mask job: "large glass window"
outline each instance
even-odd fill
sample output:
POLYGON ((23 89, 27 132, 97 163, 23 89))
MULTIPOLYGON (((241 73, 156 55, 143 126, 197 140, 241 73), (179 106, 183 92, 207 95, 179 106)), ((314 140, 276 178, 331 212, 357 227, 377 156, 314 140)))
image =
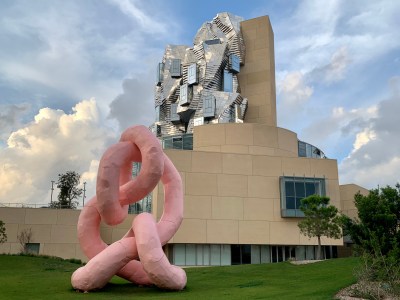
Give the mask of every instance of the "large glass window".
POLYGON ((226 70, 224 70, 223 79, 223 91, 226 92, 233 92, 233 74, 226 70))
POLYGON ((34 254, 38 255, 40 250, 40 243, 27 243, 25 244, 26 252, 30 254, 34 254))
POLYGON ((198 78, 197 65, 198 64, 194 63, 188 66, 188 84, 190 85, 199 83, 198 82, 198 78))
POLYGON ((251 245, 244 244, 242 245, 231 245, 231 263, 232 265, 243 264, 251 264, 251 245))
POLYGON ((160 106, 156 106, 155 109, 155 121, 158 122, 161 120, 160 113, 160 106))
POLYGON ((183 106, 186 105, 190 104, 192 96, 192 87, 189 87, 188 84, 183 84, 185 85, 181 85, 180 88, 179 105, 183 106))
POLYGON ((326 158, 325 154, 318 148, 310 144, 300 141, 298 141, 298 156, 301 157, 320 158, 326 158))
POLYGON ((162 81, 163 83, 164 63, 160 63, 157 65, 156 80, 157 85, 161 85, 162 81))
POLYGON ((233 54, 232 53, 229 57, 229 67, 231 72, 235 73, 239 73, 240 71, 240 59, 237 55, 233 54))
POLYGON ((177 112, 178 107, 178 103, 172 103, 170 109, 170 118, 171 122, 178 122, 180 121, 180 117, 178 113, 177 112))
POLYGON ((162 142, 163 149, 168 149, 189 150, 193 150, 193 134, 181 134, 183 135, 167 136, 163 137, 162 142))
POLYGON ((281 191, 281 217, 304 217, 304 213, 300 209, 301 201, 302 199, 312 195, 318 195, 325 196, 325 179, 321 178, 292 177, 285 176, 280 178, 281 191))
POLYGON ((212 117, 212 119, 215 115, 216 103, 215 98, 212 94, 208 94, 203 97, 203 115, 205 118, 212 117))
POLYGON ((172 59, 171 62, 170 71, 171 77, 181 77, 181 60, 179 59, 172 59))
MULTIPOLYGON (((138 214, 143 212, 147 212, 151 213, 152 199, 152 194, 150 193, 142 199, 134 203, 129 205, 128 212, 128 214, 138 214)), ((135 162, 133 163, 132 172, 132 177, 137 177, 140 171, 141 167, 141 163, 139 162, 135 162)))

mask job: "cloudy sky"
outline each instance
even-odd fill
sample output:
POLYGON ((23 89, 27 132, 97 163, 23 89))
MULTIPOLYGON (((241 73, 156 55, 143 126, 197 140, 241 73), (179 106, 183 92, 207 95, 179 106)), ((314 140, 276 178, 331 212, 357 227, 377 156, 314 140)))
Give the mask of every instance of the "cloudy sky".
POLYGON ((210 20, 219 12, 228 11, 247 19, 265 15, 270 16, 275 35, 275 44, 278 114, 278 125, 297 132, 300 139, 320 147, 328 157, 338 159, 340 180, 341 184, 353 182, 369 188, 400 182, 400 2, 391 0, 317 1, 276 0, 268 1, 201 1, 197 8, 185 1, 139 0, 36 1, 2 0, 0 7, 0 203, 50 203, 51 180, 57 180, 57 174, 72 170, 82 173, 82 180, 87 182, 88 198, 94 193, 98 161, 106 147, 116 141, 122 129, 134 124, 150 125, 153 119, 153 89, 155 68, 162 56, 166 44, 180 44, 191 45, 194 35, 203 22, 210 20))

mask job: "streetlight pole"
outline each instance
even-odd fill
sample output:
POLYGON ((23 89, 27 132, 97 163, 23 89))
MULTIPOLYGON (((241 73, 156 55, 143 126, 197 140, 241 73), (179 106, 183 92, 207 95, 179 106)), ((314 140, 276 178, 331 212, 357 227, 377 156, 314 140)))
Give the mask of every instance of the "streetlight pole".
POLYGON ((85 197, 86 187, 85 189, 86 185, 86 182, 84 182, 83 185, 84 185, 83 192, 83 207, 85 204, 85 199, 86 195, 85 197))
POLYGON ((52 180, 51 183, 52 184, 51 189, 51 208, 52 206, 52 200, 54 188, 53 186, 55 182, 55 181, 52 180))

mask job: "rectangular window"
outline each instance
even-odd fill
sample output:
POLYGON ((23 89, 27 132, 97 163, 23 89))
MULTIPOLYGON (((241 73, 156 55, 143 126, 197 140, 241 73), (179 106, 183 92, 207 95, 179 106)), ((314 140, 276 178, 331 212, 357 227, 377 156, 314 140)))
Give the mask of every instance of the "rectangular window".
POLYGON ((161 137, 162 135, 162 130, 161 125, 156 125, 156 135, 157 137, 161 137))
POLYGON ((235 123, 243 123, 242 116, 242 110, 240 105, 239 104, 235 104, 234 106, 235 118, 235 123))
POLYGON ((198 64, 194 63, 188 66, 188 84, 190 85, 199 83, 198 82, 198 76, 197 65, 198 64))
POLYGON ((306 143, 302 142, 303 141, 298 141, 298 156, 301 157, 307 157, 306 154, 306 143))
POLYGON ((183 84, 185 85, 181 85, 180 88, 179 105, 183 106, 188 105, 190 104, 192 96, 192 91, 191 87, 188 86, 188 84, 183 84))
POLYGON ((171 77, 181 77, 181 60, 179 59, 172 59, 171 62, 170 71, 171 77))
POLYGON ((155 109, 155 121, 158 122, 161 120, 160 113, 160 106, 156 106, 155 109))
POLYGON ((26 252, 30 254, 34 254, 38 255, 40 250, 40 243, 26 243, 25 246, 26 252))
POLYGON ((156 79, 156 83, 157 85, 161 85, 162 81, 163 83, 164 69, 164 63, 159 63, 157 66, 156 79))
POLYGON ((237 55, 233 54, 230 54, 229 57, 229 68, 231 72, 235 73, 239 73, 240 71, 240 59, 237 55))
POLYGON ((226 92, 233 92, 233 74, 226 70, 224 70, 223 79, 223 91, 226 92))
POLYGON ((186 260, 185 265, 191 266, 195 266, 196 264, 196 245, 194 244, 186 244, 186 260))
POLYGON ((318 195, 325 196, 325 179, 321 178, 292 177, 291 177, 286 176, 280 177, 281 197, 281 217, 304 217, 304 213, 300 210, 301 200, 312 195, 318 195))
POLYGON ((211 264, 211 265, 216 266, 222 265, 221 264, 221 245, 216 245, 212 244, 211 246, 210 244, 211 260, 210 258, 211 264))
POLYGON ((180 121, 180 117, 178 113, 177 112, 178 107, 178 103, 172 103, 170 107, 170 118, 171 122, 178 122, 180 121))
POLYGON ((177 265, 181 265, 181 266, 185 265, 185 244, 174 244, 173 252, 174 264, 177 265))
POLYGON ((203 114, 204 118, 214 118, 215 116, 216 102, 215 98, 212 94, 208 94, 203 97, 203 114))

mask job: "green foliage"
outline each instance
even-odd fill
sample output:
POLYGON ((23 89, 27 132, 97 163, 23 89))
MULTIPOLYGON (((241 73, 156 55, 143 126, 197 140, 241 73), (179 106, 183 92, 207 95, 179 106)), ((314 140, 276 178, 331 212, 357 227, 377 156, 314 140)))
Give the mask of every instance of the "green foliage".
POLYGON ((337 291, 355 282, 352 271, 359 263, 359 258, 334 259, 314 264, 296 266, 287 262, 256 265, 248 265, 200 268, 186 268, 188 280, 187 286, 183 291, 173 292, 162 290, 153 286, 147 287, 139 287, 115 276, 103 290, 83 294, 76 293, 72 288, 70 282, 72 273, 77 269, 79 265, 50 258, 0 255, 0 273, 1 299, 55 299, 59 300, 70 299, 122 299, 225 299, 233 300, 240 299, 277 299, 282 300, 291 299, 301 300, 332 299, 337 291))
POLYGON ((367 299, 399 299, 400 293, 400 267, 398 259, 392 252, 385 256, 377 253, 373 254, 365 252, 361 257, 363 264, 357 268, 355 273, 358 283, 353 290, 353 296, 361 297, 367 299))
POLYGON ((394 188, 389 186, 383 188, 371 190, 367 196, 364 196, 359 193, 355 195, 355 205, 358 211, 358 219, 351 219, 343 214, 342 218, 344 234, 349 235, 357 247, 356 250, 362 257, 364 263, 362 267, 357 270, 358 287, 355 291, 361 296, 368 299, 380 299, 383 297, 400 297, 400 193, 400 186, 398 183, 394 188))
POLYGON ((329 238, 340 238, 342 235, 340 224, 340 219, 338 213, 338 209, 334 206, 329 204, 330 199, 328 197, 316 195, 313 195, 301 200, 301 204, 300 209, 304 212, 305 218, 299 222, 298 226, 301 233, 309 237, 318 237, 318 250, 317 259, 321 259, 321 242, 320 240, 321 236, 325 236, 329 238))
POLYGON ((0 244, 5 243, 7 240, 7 236, 4 222, 0 220, 0 244))
POLYGON ((60 174, 57 182, 57 187, 60 191, 58 195, 58 201, 53 201, 50 205, 51 208, 61 208, 76 209, 79 203, 76 199, 83 193, 83 189, 77 187, 80 181, 80 175, 76 172, 72 171, 68 171, 64 174, 60 174))
POLYGON ((346 216, 342 215, 344 234, 350 235, 352 240, 359 248, 363 252, 373 254, 377 252, 377 245, 379 245, 379 253, 385 256, 392 252, 396 256, 400 259, 399 242, 400 244, 400 186, 398 183, 395 188, 388 186, 383 188, 371 190, 367 196, 364 196, 359 193, 355 195, 355 205, 358 211, 358 220, 353 220, 346 216))

